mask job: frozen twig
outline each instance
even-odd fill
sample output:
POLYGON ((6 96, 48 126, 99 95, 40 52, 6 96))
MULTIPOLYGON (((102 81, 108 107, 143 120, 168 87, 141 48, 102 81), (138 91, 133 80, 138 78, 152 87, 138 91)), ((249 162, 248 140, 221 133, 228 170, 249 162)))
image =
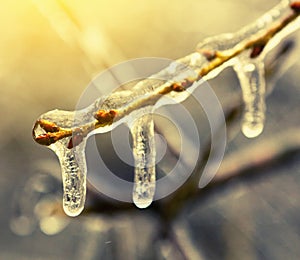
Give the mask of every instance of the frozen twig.
MULTIPOLYGON (((57 126, 55 122, 51 122, 41 119, 37 120, 35 127, 39 126, 44 129, 46 133, 37 136, 33 133, 34 138, 39 144, 48 145, 52 144, 62 139, 74 135, 79 135, 83 138, 95 129, 108 126, 128 115, 132 112, 146 106, 152 105, 163 96, 173 92, 182 92, 193 85, 193 83, 203 79, 209 79, 216 75, 204 77, 218 69, 227 62, 233 59, 243 52, 250 50, 249 55, 251 59, 257 58, 274 36, 285 28, 297 18, 300 12, 299 2, 293 2, 290 6, 290 12, 284 16, 281 14, 288 10, 288 1, 283 1, 280 5, 256 21, 251 27, 256 26, 257 31, 248 36, 247 33, 250 27, 246 27, 236 34, 243 33, 249 37, 238 42, 234 37, 235 34, 229 35, 224 35, 221 40, 234 42, 232 48, 221 50, 211 48, 208 43, 213 46, 214 42, 210 43, 211 38, 204 41, 203 44, 198 44, 198 51, 176 61, 179 64, 183 64, 195 70, 194 77, 190 75, 183 75, 180 81, 175 81, 171 78, 178 78, 178 73, 183 73, 173 63, 168 67, 156 75, 170 74, 170 78, 166 83, 158 82, 153 82, 153 92, 145 91, 147 95, 140 95, 135 95, 134 91, 139 92, 141 88, 149 85, 148 80, 141 81, 134 87, 132 95, 136 96, 123 107, 120 99, 120 104, 115 104, 116 107, 120 106, 120 109, 100 109, 94 112, 94 121, 87 124, 80 125, 74 128, 65 128, 57 126), (281 11, 280 17, 272 17, 272 11, 275 15, 275 11, 281 11), (264 21, 266 29, 260 27, 264 21), (269 25, 267 19, 273 19, 269 25), (198 60, 204 56, 206 60, 198 60)), ((101 105, 105 107, 111 97, 107 96, 101 105)), ((119 92, 113 92, 112 98, 116 97, 119 92)), ((212 38, 220 38, 218 36, 212 38)), ((73 147, 74 144, 68 147, 73 147)), ((186 72, 184 67, 182 69, 186 72)), ((151 77, 155 78, 155 75, 151 77)))

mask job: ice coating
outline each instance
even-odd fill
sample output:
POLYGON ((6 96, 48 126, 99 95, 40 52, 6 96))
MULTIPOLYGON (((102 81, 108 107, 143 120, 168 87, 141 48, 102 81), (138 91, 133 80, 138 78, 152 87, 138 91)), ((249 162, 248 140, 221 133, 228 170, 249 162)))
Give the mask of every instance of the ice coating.
POLYGON ((136 206, 140 208, 145 208, 149 206, 152 202, 154 197, 156 176, 155 169, 155 161, 156 155, 154 137, 154 125, 151 114, 147 114, 142 116, 136 120, 131 128, 131 132, 133 140, 133 152, 135 163, 134 188, 133 186, 133 201, 136 206))
MULTIPOLYGON (((244 27, 238 31, 233 33, 226 33, 211 37, 207 38, 201 42, 197 46, 197 50, 201 51, 205 50, 218 51, 224 51, 232 49, 238 44, 243 44, 243 41, 248 40, 252 36, 258 33, 262 33, 271 25, 275 22, 279 20, 287 14, 287 12, 290 12, 290 8, 289 3, 294 1, 288 0, 282 0, 279 4, 267 12, 254 22, 244 27)), ((207 51, 205 55, 208 55, 207 51)))

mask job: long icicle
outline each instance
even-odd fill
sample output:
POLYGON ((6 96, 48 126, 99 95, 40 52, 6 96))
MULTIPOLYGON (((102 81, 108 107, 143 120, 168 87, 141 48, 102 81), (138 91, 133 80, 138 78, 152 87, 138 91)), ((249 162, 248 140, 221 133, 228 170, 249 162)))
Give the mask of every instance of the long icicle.
POLYGON ((80 214, 84 208, 86 193, 86 164, 84 150, 83 148, 77 149, 78 153, 75 150, 80 147, 76 147, 72 149, 64 149, 64 154, 61 156, 59 156, 62 172, 63 188, 63 208, 66 214, 70 216, 76 216, 80 214))
POLYGON ((155 159, 156 155, 154 137, 154 126, 153 119, 151 114, 147 114, 142 116, 136 120, 131 128, 131 132, 133 140, 133 152, 135 163, 135 171, 133 193, 133 201, 137 207, 142 208, 146 208, 152 203, 155 191, 155 183, 156 179, 155 172, 155 159))
POLYGON ((251 138, 258 136, 263 130, 264 126, 266 105, 265 104, 265 86, 264 67, 264 63, 259 59, 248 59, 245 61, 239 61, 234 67, 239 79, 241 85, 244 103, 244 112, 242 124, 241 128, 243 133, 246 137, 251 138))

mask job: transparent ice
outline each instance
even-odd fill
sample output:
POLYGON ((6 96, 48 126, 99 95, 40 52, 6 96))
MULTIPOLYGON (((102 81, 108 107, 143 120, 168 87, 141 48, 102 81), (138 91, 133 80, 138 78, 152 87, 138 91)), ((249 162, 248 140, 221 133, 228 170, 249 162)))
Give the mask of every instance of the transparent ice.
POLYGON ((137 207, 142 208, 146 208, 152 203, 154 195, 156 178, 155 173, 155 161, 156 155, 154 137, 154 123, 151 114, 145 114, 136 120, 131 128, 131 132, 133 141, 133 149, 132 147, 135 163, 135 173, 134 178, 133 197, 133 201, 137 207))
POLYGON ((251 138, 258 136, 263 131, 265 118, 265 88, 264 67, 264 63, 259 60, 255 60, 252 62, 247 63, 243 62, 238 62, 234 67, 239 79, 242 90, 244 105, 245 106, 241 129, 246 137, 251 138))

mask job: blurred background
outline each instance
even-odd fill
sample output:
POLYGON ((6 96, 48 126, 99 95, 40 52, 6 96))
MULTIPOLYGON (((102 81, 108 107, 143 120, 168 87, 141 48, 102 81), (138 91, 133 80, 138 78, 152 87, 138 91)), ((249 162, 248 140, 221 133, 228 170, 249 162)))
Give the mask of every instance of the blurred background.
MULTIPOLYGON (((172 250, 169 240, 156 239, 159 220, 151 210, 122 212, 110 217, 97 212, 74 218, 65 217, 60 207, 61 194, 60 171, 57 159, 51 151, 34 143, 31 134, 32 126, 39 115, 53 109, 73 110, 81 94, 92 79, 103 70, 128 59, 147 57, 159 57, 176 59, 194 51, 196 45, 204 38, 226 32, 234 32, 255 19, 280 1, 275 1, 197 0, 175 1, 157 0, 152 1, 136 0, 128 1, 114 0, 110 1, 44 0, 2 1, 0 9, 0 107, 1 118, 0 139, 0 204, 0 259, 183 259, 172 250)), ((221 172, 239 171, 240 162, 252 161, 247 167, 247 178, 234 178, 212 190, 205 196, 187 205, 174 221, 174 231, 181 246, 197 259, 300 259, 300 188, 299 125, 299 105, 300 101, 298 47, 300 37, 296 33, 289 38, 295 43, 288 70, 279 78, 272 93, 267 100, 267 118, 265 132, 257 139, 249 140, 238 131, 234 131, 230 139, 221 172), (269 162, 256 168, 255 163, 265 160, 269 162)), ((232 70, 226 70, 217 78, 209 82, 216 92, 222 104, 226 105, 234 92, 238 90, 238 82, 232 70)))

